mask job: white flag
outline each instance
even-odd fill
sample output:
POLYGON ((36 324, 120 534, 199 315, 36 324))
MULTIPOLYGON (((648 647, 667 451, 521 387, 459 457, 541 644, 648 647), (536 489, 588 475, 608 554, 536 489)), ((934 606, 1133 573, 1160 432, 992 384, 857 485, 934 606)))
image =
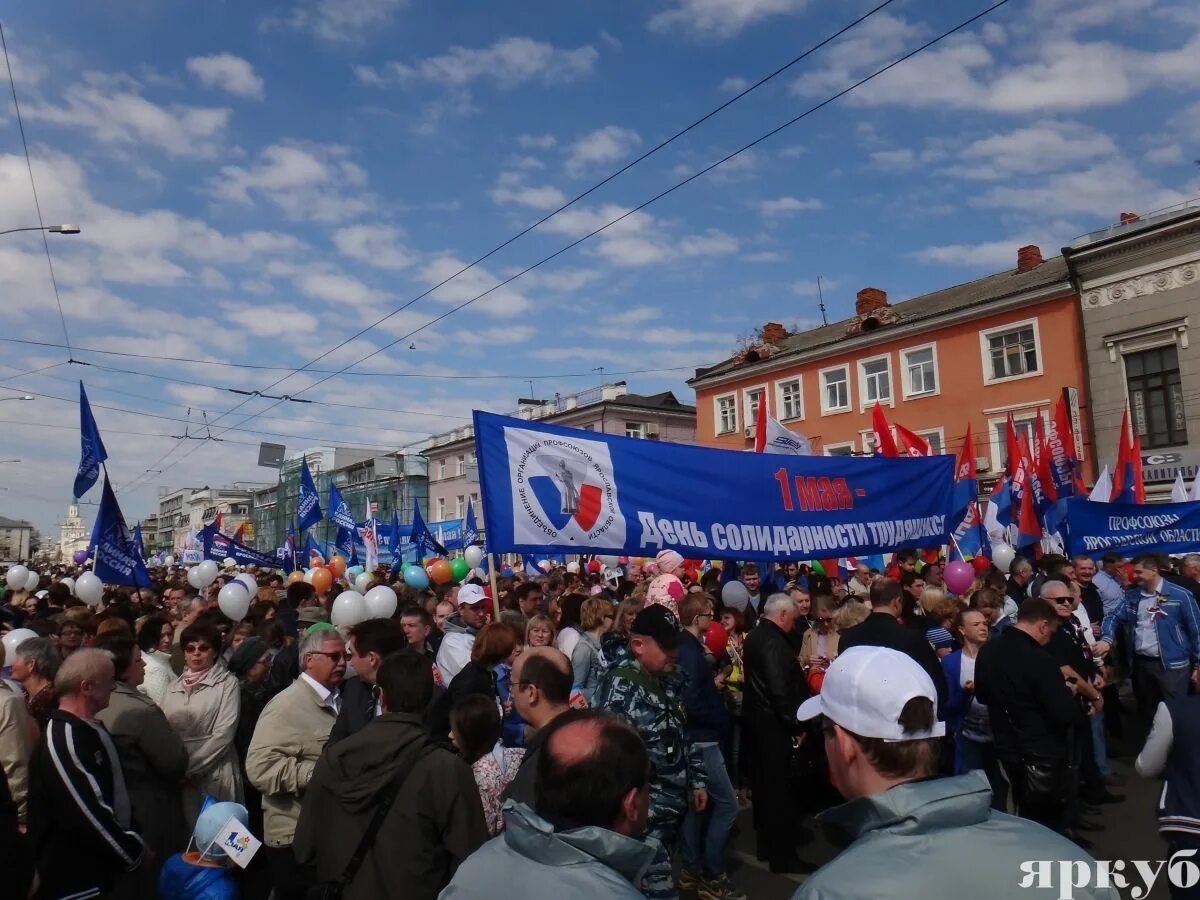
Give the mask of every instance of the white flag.
POLYGON ((240 867, 244 869, 249 864, 262 844, 235 816, 231 816, 220 830, 214 843, 240 867))
POLYGON ((1105 502, 1109 502, 1111 497, 1112 481, 1108 467, 1105 466, 1098 477, 1092 490, 1088 498, 1090 501, 1105 502))
POLYGON ((1178 471, 1171 493, 1171 502, 1187 502, 1189 497, 1182 473, 1178 471))
POLYGON ((809 441, 804 435, 790 430, 768 414, 765 408, 765 399, 760 404, 756 423, 755 452, 779 453, 797 455, 812 455, 812 449, 809 441))
POLYGON ((1192 501, 1200 501, 1200 470, 1198 470, 1193 482, 1189 498, 1192 501))

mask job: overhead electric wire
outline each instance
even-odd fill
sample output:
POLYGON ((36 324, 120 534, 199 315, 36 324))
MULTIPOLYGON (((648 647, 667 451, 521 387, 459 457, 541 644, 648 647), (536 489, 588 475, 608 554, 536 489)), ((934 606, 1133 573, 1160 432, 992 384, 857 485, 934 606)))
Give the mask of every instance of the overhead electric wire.
POLYGON ((39 226, 49 270, 50 277, 64 335, 64 339, 70 357, 71 351, 71 344, 67 324, 55 275, 48 237, 41 210, 25 131, 17 94, 3 26, 0 21, 0 45, 3 49, 10 85, 15 114, 23 147, 39 226))
MULTIPOLYGON (((480 300, 502 287, 545 264, 636 213, 804 119, 938 43, 966 28, 1007 4, 1011 0, 998 0, 990 6, 936 36, 799 114, 629 210, 472 298, 452 308, 416 329, 305 388, 297 393, 309 391, 332 378, 411 337, 480 300)), ((275 401, 272 405, 257 413, 246 416, 233 426, 223 426, 232 430, 271 410, 284 401, 275 401)), ((168 466, 172 467, 190 456, 198 448, 194 448, 168 466)), ((292 376, 286 376, 267 387, 272 389, 292 376)), ((303 368, 291 373, 297 375, 303 368)), ((243 403, 229 412, 236 411, 243 403)))

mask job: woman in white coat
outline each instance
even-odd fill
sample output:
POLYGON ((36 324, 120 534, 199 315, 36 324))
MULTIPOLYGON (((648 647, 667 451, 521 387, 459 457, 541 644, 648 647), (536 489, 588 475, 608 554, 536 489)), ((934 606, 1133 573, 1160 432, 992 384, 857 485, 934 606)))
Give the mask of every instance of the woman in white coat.
POLYGON ((219 631, 207 624, 195 623, 182 632, 180 643, 184 653, 185 672, 172 684, 164 699, 162 709, 171 725, 180 735, 188 752, 188 766, 183 794, 184 813, 187 821, 195 821, 206 794, 217 801, 243 802, 242 777, 234 742, 240 709, 240 689, 238 681, 217 659, 221 642, 219 631))

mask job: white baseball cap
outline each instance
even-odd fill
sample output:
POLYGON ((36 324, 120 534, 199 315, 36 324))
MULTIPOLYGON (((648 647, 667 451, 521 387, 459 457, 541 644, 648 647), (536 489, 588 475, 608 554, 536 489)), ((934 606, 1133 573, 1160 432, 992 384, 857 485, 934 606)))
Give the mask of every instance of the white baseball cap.
POLYGON ((486 596, 484 590, 481 586, 473 584, 467 584, 461 586, 458 593, 458 601, 459 605, 467 604, 470 605, 486 601, 486 596))
POLYGON ((905 741, 944 736, 946 723, 937 720, 931 730, 905 734, 898 720, 906 704, 913 698, 925 696, 937 706, 937 693, 931 677, 911 657, 894 649, 870 646, 855 646, 844 651, 830 664, 821 686, 821 693, 805 701, 796 712, 798 721, 808 721, 822 714, 843 728, 861 737, 882 739, 888 741, 905 741))

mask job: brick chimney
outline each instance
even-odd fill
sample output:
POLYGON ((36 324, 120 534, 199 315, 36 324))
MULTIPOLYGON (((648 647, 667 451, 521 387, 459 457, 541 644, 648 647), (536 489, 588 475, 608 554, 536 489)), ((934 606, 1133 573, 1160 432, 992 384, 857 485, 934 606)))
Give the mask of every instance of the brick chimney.
POLYGON ((1018 249, 1017 254, 1017 273, 1026 272, 1036 268, 1043 263, 1043 258, 1039 246, 1035 245, 1026 245, 1018 249))
POLYGON ((856 316, 863 316, 881 309, 888 307, 887 293, 877 288, 869 287, 861 290, 857 293, 856 306, 856 316))
POLYGON ((1119 221, 1122 226, 1140 221, 1140 217, 1137 213, 1131 212, 1121 212, 1119 221))
POLYGON ((761 339, 764 344, 778 344, 790 335, 781 323, 773 322, 768 322, 761 328, 761 339))

